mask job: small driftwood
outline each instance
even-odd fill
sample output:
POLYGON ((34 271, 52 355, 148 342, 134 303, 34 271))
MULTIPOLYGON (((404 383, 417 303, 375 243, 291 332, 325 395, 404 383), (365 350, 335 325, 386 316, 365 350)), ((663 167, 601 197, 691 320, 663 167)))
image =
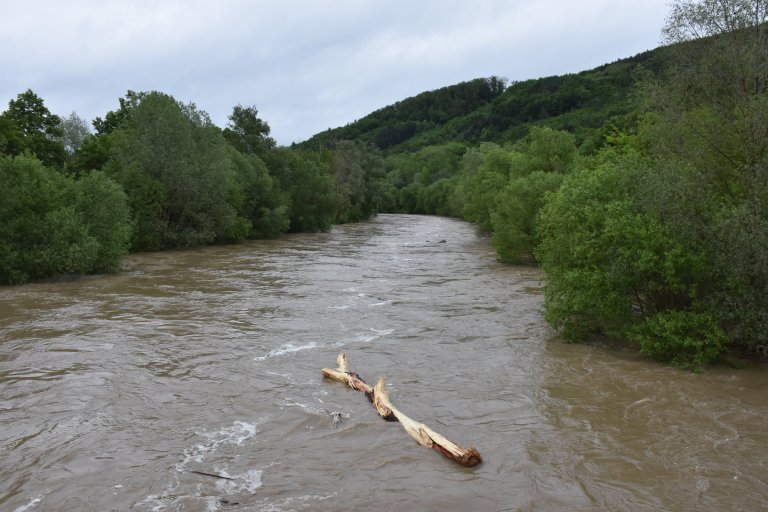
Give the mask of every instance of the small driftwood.
POLYGON ((201 475, 215 478, 227 480, 234 480, 234 478, 213 473, 196 470, 189 470, 189 472, 201 475))
POLYGON ((412 436, 419 444, 425 447, 434 449, 446 457, 466 467, 472 467, 481 463, 482 459, 476 448, 466 448, 451 441, 422 424, 413 420, 394 407, 389 400, 384 384, 384 379, 380 378, 376 386, 372 388, 360 378, 358 374, 348 371, 345 353, 341 353, 337 358, 338 369, 334 370, 326 368, 322 369, 323 375, 328 378, 345 383, 351 388, 364 393, 373 404, 381 417, 388 421, 399 421, 408 434, 412 436))

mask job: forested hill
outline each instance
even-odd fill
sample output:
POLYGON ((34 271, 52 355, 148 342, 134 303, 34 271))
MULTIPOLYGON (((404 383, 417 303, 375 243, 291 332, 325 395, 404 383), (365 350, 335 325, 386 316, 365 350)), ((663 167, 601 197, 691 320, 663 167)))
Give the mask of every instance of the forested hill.
POLYGON ((307 149, 316 149, 320 146, 327 146, 338 140, 353 140, 372 144, 382 149, 396 147, 426 132, 432 131, 455 119, 468 115, 500 96, 505 91, 505 81, 499 77, 480 78, 435 90, 422 93, 375 111, 361 119, 342 127, 327 130, 315 135, 298 146, 307 149))
POLYGON ((665 46, 579 73, 533 79, 513 83, 507 87, 504 80, 496 77, 478 79, 423 93, 378 110, 345 126, 324 131, 299 144, 299 148, 318 149, 338 140, 351 140, 372 144, 388 153, 415 151, 428 146, 453 142, 472 144, 483 142, 501 143, 515 141, 526 135, 533 125, 571 131, 581 143, 610 118, 627 114, 632 108, 628 98, 639 68, 658 73, 669 59, 665 46))

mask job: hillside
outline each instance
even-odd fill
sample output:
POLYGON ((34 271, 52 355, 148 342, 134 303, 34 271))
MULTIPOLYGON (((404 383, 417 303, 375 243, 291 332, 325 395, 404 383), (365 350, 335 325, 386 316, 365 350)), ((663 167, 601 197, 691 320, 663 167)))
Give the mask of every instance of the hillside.
POLYGON ((654 71, 663 69, 668 59, 667 51, 663 47, 579 73, 533 79, 513 83, 507 87, 502 79, 495 77, 474 80, 419 94, 378 110, 346 126, 324 131, 299 144, 300 148, 313 149, 327 145, 336 140, 353 140, 372 144, 387 153, 415 151, 427 146, 452 142, 475 144, 481 142, 508 142, 520 139, 535 125, 571 131, 581 143, 608 119, 627 114, 631 109, 628 99, 637 72, 640 67, 654 71))
POLYGON ((466 116, 491 102, 505 91, 505 82, 498 77, 480 78, 435 90, 422 93, 375 111, 359 120, 341 127, 324 131, 297 145, 305 149, 315 149, 328 146, 338 140, 352 140, 373 144, 381 149, 393 148, 406 143, 413 138, 440 128, 455 119, 466 116))

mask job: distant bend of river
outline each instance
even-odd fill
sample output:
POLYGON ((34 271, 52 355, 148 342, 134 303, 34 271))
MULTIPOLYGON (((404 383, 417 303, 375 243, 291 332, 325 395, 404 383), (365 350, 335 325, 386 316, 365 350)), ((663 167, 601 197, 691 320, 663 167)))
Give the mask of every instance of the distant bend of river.
POLYGON ((330 233, 285 236, 278 240, 129 256, 120 274, 0 289, 0 510, 16 512, 106 510, 166 511, 289 510, 558 511, 765 510, 768 506, 768 373, 763 369, 732 370, 715 368, 697 375, 659 365, 628 352, 559 343, 541 317, 541 273, 535 268, 500 265, 487 240, 476 237, 472 226, 457 220, 426 216, 381 215, 369 222, 334 227, 330 233), (382 422, 363 395, 320 376, 344 350, 351 368, 372 384, 381 374, 387 378, 390 398, 402 411, 458 443, 478 448, 485 463, 469 470, 417 445, 396 423, 382 422))

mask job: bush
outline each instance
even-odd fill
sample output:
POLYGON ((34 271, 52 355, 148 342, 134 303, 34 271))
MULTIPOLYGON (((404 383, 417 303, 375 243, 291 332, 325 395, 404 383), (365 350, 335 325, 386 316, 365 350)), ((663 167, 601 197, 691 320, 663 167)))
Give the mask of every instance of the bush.
POLYGON ((627 329, 625 337, 639 345, 641 352, 657 360, 667 361, 676 366, 696 370, 713 361, 723 352, 728 338, 716 320, 708 313, 693 311, 671 310, 653 315, 640 324, 627 329))
POLYGON ((545 200, 545 195, 558 189, 563 179, 563 174, 539 171, 535 171, 529 175, 511 180, 497 200, 497 205, 491 216, 491 222, 493 234, 493 244, 499 256, 500 260, 514 262, 523 261, 530 257, 533 252, 537 237, 535 231, 535 219, 545 200))
POLYGON ((3 185, 0 189, 0 283, 18 284, 57 275, 90 273, 116 270, 121 259, 127 251, 127 241, 131 233, 125 196, 117 185, 102 174, 96 174, 79 182, 45 166, 34 157, 25 155, 14 158, 6 157, 0 158, 0 175, 3 185))
POLYGON ((655 215, 641 211, 633 204, 631 185, 636 176, 646 173, 648 162, 631 153, 623 155, 603 155, 603 161, 593 168, 570 175, 542 210, 537 227, 542 240, 537 250, 537 257, 546 273, 544 317, 564 334, 566 338, 576 341, 597 332, 618 336, 639 317, 647 317, 666 310, 690 308, 698 295, 700 284, 708 279, 709 273, 705 257, 682 244, 655 215))
POLYGON ((93 171, 76 181, 77 208, 89 234, 97 240, 96 257, 89 271, 96 272, 114 272, 118 270, 121 260, 128 252, 133 231, 131 215, 126 194, 120 186, 100 171, 93 171))

